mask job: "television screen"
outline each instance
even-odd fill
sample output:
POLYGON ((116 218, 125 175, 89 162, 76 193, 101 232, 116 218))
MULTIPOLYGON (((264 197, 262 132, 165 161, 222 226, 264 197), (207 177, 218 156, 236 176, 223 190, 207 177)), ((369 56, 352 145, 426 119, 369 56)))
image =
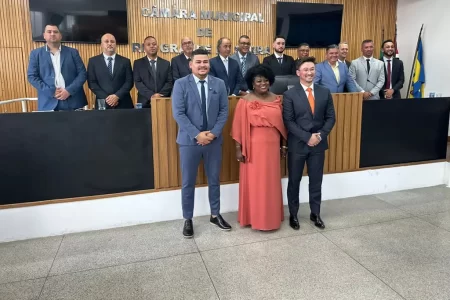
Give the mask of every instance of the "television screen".
POLYGON ((276 11, 276 35, 280 35, 286 38, 286 48, 298 47, 302 43, 308 43, 313 48, 323 48, 333 44, 338 44, 340 41, 343 9, 343 5, 339 4, 294 3, 288 2, 277 2, 276 11))
POLYGON ((126 0, 29 0, 30 11, 32 30, 32 37, 33 41, 44 41, 43 34, 46 24, 53 24, 58 26, 62 34, 62 41, 67 42, 100 43, 101 36, 106 33, 110 33, 114 35, 118 44, 128 44, 127 13, 126 0))

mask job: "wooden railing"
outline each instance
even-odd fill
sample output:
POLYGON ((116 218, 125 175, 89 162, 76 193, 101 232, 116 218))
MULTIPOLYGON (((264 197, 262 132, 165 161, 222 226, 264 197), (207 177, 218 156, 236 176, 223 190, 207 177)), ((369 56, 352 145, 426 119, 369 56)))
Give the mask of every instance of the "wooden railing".
MULTIPOLYGON (((329 149, 326 153, 326 157, 324 169, 325 173, 334 173, 358 170, 359 166, 361 131, 362 97, 361 93, 350 93, 348 94, 333 94, 333 100, 336 113, 336 123, 329 137, 329 149)), ((176 188, 181 186, 181 171, 179 161, 178 147, 176 143, 177 125, 173 118, 170 98, 152 99, 152 121, 155 189, 176 188)), ((226 183, 239 182, 239 164, 236 160, 234 143, 230 135, 234 111, 239 98, 235 97, 229 97, 229 117, 223 132, 224 137, 221 182, 226 183)), ((207 180, 202 164, 200 166, 196 184, 206 184, 207 180)), ((282 159, 280 165, 282 177, 287 176, 286 159, 282 159)))

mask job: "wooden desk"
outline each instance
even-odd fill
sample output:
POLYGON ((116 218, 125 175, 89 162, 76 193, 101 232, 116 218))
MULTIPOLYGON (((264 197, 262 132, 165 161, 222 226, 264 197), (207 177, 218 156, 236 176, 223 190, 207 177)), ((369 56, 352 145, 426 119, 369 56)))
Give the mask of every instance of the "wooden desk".
MULTIPOLYGON (((332 94, 336 113, 336 123, 329 137, 329 149, 326 153, 324 173, 335 173, 359 170, 361 135, 362 97, 361 93, 348 93, 346 94, 332 94)), ((152 118, 154 170, 155 189, 176 188, 181 188, 181 172, 179 160, 178 147, 176 143, 177 125, 173 118, 170 98, 152 99, 152 118)), ((239 97, 229 97, 229 117, 223 132, 224 139, 221 183, 234 183, 239 181, 239 165, 235 157, 235 146, 230 134, 234 111, 239 97)), ((207 183, 206 175, 201 164, 196 183, 200 185, 207 183)), ((286 159, 281 159, 280 166, 283 178, 287 176, 286 159)))

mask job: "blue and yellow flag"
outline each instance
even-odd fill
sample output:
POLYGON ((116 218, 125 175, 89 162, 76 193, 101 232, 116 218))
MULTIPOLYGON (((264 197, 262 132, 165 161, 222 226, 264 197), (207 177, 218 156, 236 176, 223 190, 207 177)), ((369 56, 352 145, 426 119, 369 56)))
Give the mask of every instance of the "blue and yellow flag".
POLYGON ((423 52, 422 41, 419 36, 419 39, 414 61, 413 68, 414 72, 413 77, 411 84, 409 98, 424 98, 425 80, 425 73, 423 59, 423 52))

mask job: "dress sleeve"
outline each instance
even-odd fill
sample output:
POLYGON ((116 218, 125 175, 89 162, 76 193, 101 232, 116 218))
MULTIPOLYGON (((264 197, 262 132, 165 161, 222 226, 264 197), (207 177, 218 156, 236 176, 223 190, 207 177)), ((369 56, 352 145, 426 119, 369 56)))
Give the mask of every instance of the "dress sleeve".
POLYGON ((247 114, 247 101, 241 98, 238 102, 234 112, 234 118, 233 118, 231 134, 232 138, 241 145, 242 156, 243 155, 247 161, 249 161, 250 145, 249 141, 250 135, 250 125, 247 114))

